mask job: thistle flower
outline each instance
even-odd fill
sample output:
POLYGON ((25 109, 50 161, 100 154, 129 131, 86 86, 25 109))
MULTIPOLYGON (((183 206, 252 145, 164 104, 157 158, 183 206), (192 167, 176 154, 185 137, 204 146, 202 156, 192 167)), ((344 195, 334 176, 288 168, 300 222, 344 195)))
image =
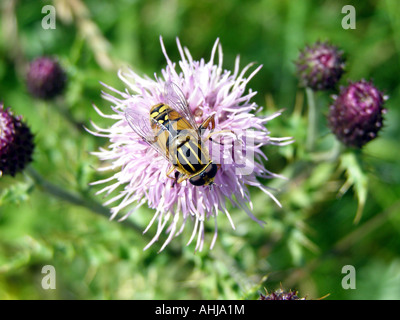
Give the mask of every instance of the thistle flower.
POLYGON ((383 125, 383 114, 387 111, 383 107, 384 101, 388 98, 374 86, 372 82, 360 81, 351 83, 346 87, 342 87, 339 95, 334 97, 334 102, 330 107, 330 111, 328 117, 329 126, 338 139, 346 145, 351 147, 360 148, 373 139, 376 138, 383 125))
POLYGON ((345 62, 343 56, 343 52, 336 47, 324 42, 317 41, 316 43, 310 46, 306 46, 306 48, 300 52, 298 59, 295 63, 297 67, 297 74, 300 82, 300 86, 305 87, 309 87, 315 90, 326 90, 334 88, 344 72, 345 62))
POLYGON ((14 117, 9 108, 4 109, 3 103, 0 103, 0 176, 7 175, 15 176, 17 172, 22 171, 27 164, 32 161, 32 155, 34 147, 33 136, 28 127, 22 122, 21 117, 14 117))
MULTIPOLYGON (((126 218, 145 203, 156 211, 144 233, 157 221, 157 232, 145 249, 152 245, 165 229, 168 236, 160 250, 164 249, 171 240, 182 232, 188 220, 194 220, 194 228, 188 243, 189 245, 197 235, 196 250, 202 250, 204 242, 205 221, 213 217, 215 224, 215 230, 211 245, 212 249, 217 237, 217 218, 220 212, 226 215, 234 229, 235 227, 226 206, 226 201, 230 201, 235 206, 241 208, 254 220, 262 224, 251 212, 253 205, 251 201, 248 186, 259 188, 279 204, 270 191, 259 182, 257 178, 274 178, 279 176, 265 169, 261 159, 267 159, 260 148, 265 145, 283 145, 291 142, 289 138, 271 138, 265 125, 280 114, 279 112, 267 117, 258 117, 251 111, 259 112, 260 108, 250 99, 257 94, 251 90, 246 93, 245 88, 252 77, 260 70, 261 66, 257 67, 246 79, 245 74, 252 65, 246 66, 240 73, 238 57, 233 72, 222 69, 222 48, 217 39, 212 50, 211 58, 207 63, 203 58, 199 61, 194 60, 187 48, 183 48, 177 39, 177 44, 181 59, 179 63, 181 72, 176 71, 176 64, 171 61, 160 38, 162 51, 168 64, 155 79, 141 77, 131 70, 124 72, 120 71, 119 76, 128 87, 124 93, 104 85, 117 96, 103 92, 103 97, 112 103, 113 114, 105 115, 95 106, 96 111, 103 117, 112 119, 116 122, 109 128, 101 128, 93 124, 96 132, 88 131, 95 135, 108 138, 110 142, 109 147, 93 153, 101 160, 112 162, 109 166, 98 170, 117 170, 112 176, 92 184, 107 184, 99 193, 109 195, 120 186, 124 186, 124 190, 104 204, 107 205, 119 201, 111 210, 112 219, 124 208, 136 203, 121 219, 126 218), (166 173, 171 165, 167 160, 151 148, 130 128, 125 117, 125 111, 130 108, 144 110, 149 117, 150 108, 157 103, 165 102, 164 86, 167 81, 171 81, 181 89, 198 124, 202 123, 210 114, 215 113, 215 131, 226 130, 235 130, 236 144, 246 148, 228 148, 222 144, 210 142, 208 145, 214 161, 222 159, 213 186, 194 186, 187 180, 179 183, 167 177, 166 173), (214 63, 215 55, 218 50, 218 64, 214 63), (221 151, 219 159, 215 159, 217 151, 221 151)), ((226 136, 221 134, 221 142, 226 136)))
POLYGON ((31 62, 26 78, 28 90, 34 97, 44 99, 46 100, 51 99, 62 93, 66 85, 66 74, 57 61, 51 58, 47 57, 40 57, 31 62))

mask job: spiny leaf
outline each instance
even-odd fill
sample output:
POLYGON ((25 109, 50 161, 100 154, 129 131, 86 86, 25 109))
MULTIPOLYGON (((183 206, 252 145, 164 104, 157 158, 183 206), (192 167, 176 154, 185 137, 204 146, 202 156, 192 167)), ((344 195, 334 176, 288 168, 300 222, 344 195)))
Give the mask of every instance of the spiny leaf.
POLYGON ((30 194, 34 187, 33 183, 27 182, 19 182, 21 183, 16 183, 11 185, 5 189, 0 192, 0 206, 5 204, 8 203, 18 204, 19 203, 27 200, 29 196, 29 192, 30 194))
POLYGON ((339 191, 340 194, 344 194, 352 186, 357 196, 358 202, 358 206, 355 218, 354 219, 354 223, 358 223, 361 218, 364 207, 366 200, 368 188, 368 179, 366 174, 362 168, 361 162, 357 154, 353 152, 346 152, 341 155, 340 160, 340 166, 345 172, 347 177, 346 181, 339 191))

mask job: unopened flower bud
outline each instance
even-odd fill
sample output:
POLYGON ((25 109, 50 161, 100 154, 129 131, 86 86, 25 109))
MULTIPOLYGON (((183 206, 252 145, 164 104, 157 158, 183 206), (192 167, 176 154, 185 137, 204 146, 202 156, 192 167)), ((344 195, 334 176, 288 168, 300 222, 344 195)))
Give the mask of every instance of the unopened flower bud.
POLYGON ((298 292, 289 290, 290 291, 285 291, 281 288, 271 293, 266 292, 266 295, 261 294, 259 300, 305 300, 305 298, 302 298, 298 296, 298 292))
POLYGON ((308 87, 314 90, 326 90, 334 88, 344 72, 345 65, 345 61, 343 57, 343 52, 336 47, 331 45, 326 42, 323 43, 319 41, 314 44, 305 48, 304 50, 300 51, 299 57, 295 63, 297 67, 297 73, 301 87, 308 87))
POLYGON ((340 94, 335 98, 334 102, 330 107, 330 111, 328 117, 329 126, 338 139, 346 145, 352 147, 360 148, 373 139, 376 138, 383 125, 383 115, 386 111, 383 106, 386 98, 371 82, 362 80, 358 82, 350 83, 347 87, 341 88, 340 94))
POLYGON ((0 104, 0 175, 9 175, 13 176, 18 172, 23 170, 28 163, 32 161, 32 154, 34 149, 33 136, 30 130, 21 119, 21 117, 15 117, 8 108, 4 110, 2 102, 0 104))
POLYGON ((66 85, 66 74, 57 61, 51 58, 47 57, 40 57, 35 60, 30 64, 29 69, 27 75, 27 84, 28 90, 34 97, 44 99, 46 100, 51 99, 62 93, 66 85))

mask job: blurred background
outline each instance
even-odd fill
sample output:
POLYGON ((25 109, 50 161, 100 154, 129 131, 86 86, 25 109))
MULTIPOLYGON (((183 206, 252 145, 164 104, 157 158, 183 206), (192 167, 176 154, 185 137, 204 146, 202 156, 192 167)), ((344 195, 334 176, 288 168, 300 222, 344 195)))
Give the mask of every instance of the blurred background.
MULTIPOLYGON (((32 166, 40 179, 26 172, 0 178, 0 299, 257 299, 260 293, 270 292, 280 288, 298 290, 300 296, 315 299, 328 295, 327 299, 400 299, 400 197, 399 122, 400 3, 395 0, 369 1, 256 1, 222 0, 218 1, 140 0, 56 0, 52 1, 1 0, 0 7, 0 100, 17 115, 22 115, 34 134, 36 146, 32 166), (107 144, 106 139, 95 137, 82 130, 82 124, 91 127, 90 120, 103 127, 111 126, 112 122, 99 116, 93 109, 92 103, 105 113, 110 113, 110 103, 101 99, 102 82, 122 91, 125 87, 116 74, 120 67, 128 66, 141 75, 159 74, 166 63, 160 47, 161 34, 171 61, 179 61, 176 37, 188 48, 195 60, 209 59, 216 38, 220 39, 224 54, 224 69, 232 70, 236 56, 240 54, 242 67, 251 62, 264 65, 248 86, 259 93, 253 100, 263 107, 265 116, 283 108, 284 114, 270 123, 268 128, 275 137, 293 136, 297 142, 287 147, 266 146, 263 150, 270 160, 265 164, 268 170, 285 175, 289 180, 266 180, 264 185, 277 188, 275 194, 282 204, 281 209, 259 189, 251 189, 255 217, 268 222, 263 229, 243 212, 229 208, 237 229, 233 231, 225 215, 218 216, 219 236, 215 249, 194 253, 194 245, 185 246, 193 229, 189 227, 160 254, 158 242, 145 252, 143 248, 154 234, 153 228, 145 236, 141 233, 153 215, 152 209, 141 208, 125 223, 109 221, 107 211, 99 206, 105 199, 93 195, 100 187, 89 187, 90 182, 109 177, 113 173, 99 173, 94 169, 101 165, 92 152, 107 144), (353 223, 358 206, 356 189, 351 187, 345 192, 339 192, 348 177, 338 161, 317 161, 304 150, 307 129, 306 104, 303 89, 298 88, 294 63, 301 48, 318 40, 329 41, 344 51, 347 59, 346 72, 339 84, 346 85, 349 80, 372 79, 377 87, 389 96, 385 126, 378 137, 362 150, 362 176, 368 183, 367 199, 359 223, 353 223), (42 55, 56 57, 67 73, 68 84, 64 95, 48 103, 31 97, 26 88, 25 74, 28 62, 42 55), (356 29, 343 30, 342 25, 342 6, 352 4, 356 10, 356 29), (53 265, 56 271, 56 290, 44 290, 41 285, 44 265, 53 265), (345 290, 342 286, 344 265, 353 265, 356 272, 356 289, 345 290), (56 11, 56 29, 42 29, 42 20, 48 12, 41 9, 46 5, 53 5, 56 11), (50 195, 45 184, 50 183, 75 196, 65 200, 50 195)), ((325 123, 333 91, 316 93, 321 144, 329 144, 334 140, 325 123)), ((214 223, 210 222, 206 244, 210 241, 214 223)))

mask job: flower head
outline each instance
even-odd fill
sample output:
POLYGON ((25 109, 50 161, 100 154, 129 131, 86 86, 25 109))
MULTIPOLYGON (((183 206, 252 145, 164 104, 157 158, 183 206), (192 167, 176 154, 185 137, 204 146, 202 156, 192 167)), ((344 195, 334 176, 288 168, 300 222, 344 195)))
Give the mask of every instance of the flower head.
POLYGON ((346 145, 351 147, 360 148, 373 139, 376 138, 383 125, 383 115, 386 111, 383 106, 384 102, 387 98, 370 82, 363 80, 351 83, 346 87, 341 88, 340 94, 334 97, 334 102, 330 107, 330 111, 328 117, 329 126, 338 139, 346 145))
POLYGON ((197 238, 196 250, 201 250, 204 242, 204 222, 210 218, 215 218, 215 232, 211 243, 213 247, 217 236, 217 217, 220 211, 227 216, 234 228, 232 220, 226 206, 227 200, 246 211, 253 220, 262 223, 251 212, 252 205, 248 186, 257 187, 278 202, 268 189, 258 181, 256 177, 271 178, 278 176, 263 168, 262 159, 267 159, 260 148, 265 145, 290 143, 290 138, 271 138, 265 125, 280 113, 268 117, 257 117, 253 112, 257 112, 261 109, 250 99, 257 93, 250 90, 246 92, 246 85, 257 72, 260 66, 245 78, 245 74, 252 65, 247 66, 240 72, 238 58, 233 72, 222 69, 222 49, 217 39, 212 51, 211 58, 207 63, 203 58, 199 61, 194 60, 187 49, 177 43, 181 58, 179 62, 180 72, 176 71, 176 64, 171 61, 161 39, 161 47, 167 61, 167 67, 161 71, 161 75, 154 78, 141 77, 132 71, 118 73, 120 78, 124 81, 128 88, 124 93, 107 86, 116 96, 106 93, 102 95, 113 104, 113 114, 105 115, 96 107, 98 114, 116 121, 111 127, 103 129, 93 124, 96 130, 93 134, 110 139, 109 147, 94 153, 102 160, 110 161, 111 165, 107 169, 117 170, 111 177, 94 183, 104 183, 108 184, 97 193, 109 194, 120 186, 124 186, 124 190, 104 204, 107 205, 119 201, 111 210, 113 218, 124 208, 136 203, 121 219, 125 218, 145 203, 156 211, 145 232, 157 221, 157 232, 145 249, 157 240, 165 228, 168 236, 161 250, 176 236, 181 233, 188 221, 194 220, 194 228, 188 244, 197 238), (166 104, 165 84, 171 82, 178 86, 187 101, 188 107, 198 125, 214 113, 215 124, 213 141, 206 140, 207 132, 202 135, 208 147, 212 161, 218 164, 213 186, 195 186, 187 180, 177 183, 177 173, 170 178, 166 174, 171 167, 171 163, 147 143, 129 126, 125 113, 129 110, 136 110, 146 115, 145 122, 150 121, 150 108, 161 102, 166 104), (217 50, 219 59, 218 64, 213 63, 217 50))
POLYGON ((47 100, 53 98, 62 93, 66 85, 66 74, 57 61, 51 58, 47 57, 40 57, 31 62, 29 69, 27 73, 27 83, 28 91, 35 97, 47 100))
POLYGON ((0 175, 9 175, 14 176, 17 172, 22 171, 27 164, 32 161, 32 155, 34 147, 33 136, 28 127, 22 122, 21 117, 14 117, 9 108, 5 109, 4 110, 3 103, 0 103, 0 175))
POLYGON ((304 50, 300 51, 299 57, 295 63, 297 67, 297 72, 301 87, 309 87, 315 90, 325 90, 334 88, 344 72, 345 62, 342 51, 338 50, 338 48, 327 43, 319 41, 310 46, 306 46, 304 50))

